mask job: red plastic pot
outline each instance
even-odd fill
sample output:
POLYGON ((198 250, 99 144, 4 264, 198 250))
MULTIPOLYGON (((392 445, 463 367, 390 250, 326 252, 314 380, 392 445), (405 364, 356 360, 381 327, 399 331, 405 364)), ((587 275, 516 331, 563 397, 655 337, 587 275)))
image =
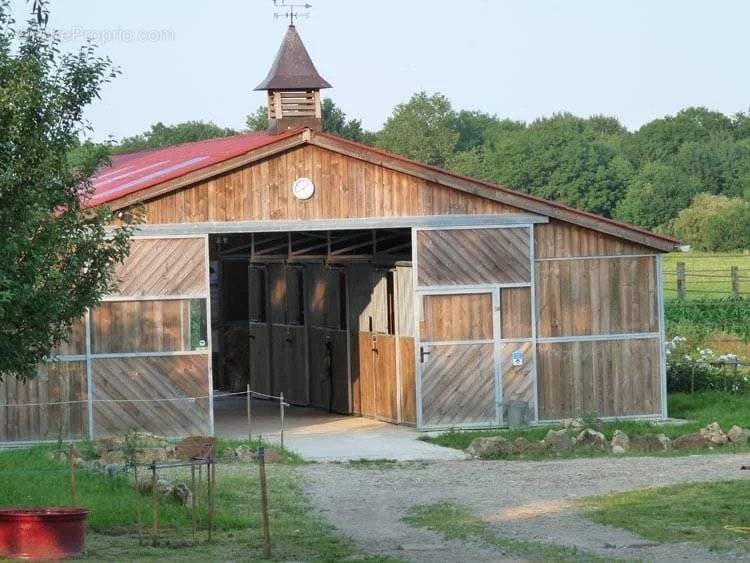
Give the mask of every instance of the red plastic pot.
POLYGON ((0 508, 0 557, 16 559, 61 559, 79 556, 83 553, 85 542, 85 520, 89 511, 85 509, 75 508, 42 508, 0 508))

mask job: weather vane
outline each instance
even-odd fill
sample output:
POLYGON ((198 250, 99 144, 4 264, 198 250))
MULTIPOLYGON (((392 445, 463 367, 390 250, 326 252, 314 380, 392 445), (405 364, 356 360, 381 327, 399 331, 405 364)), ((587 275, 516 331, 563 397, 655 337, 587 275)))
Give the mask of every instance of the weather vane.
POLYGON ((310 16, 310 12, 300 12, 296 10, 301 8, 307 10, 313 6, 308 3, 297 3, 287 0, 273 0, 274 6, 277 8, 286 9, 286 12, 282 12, 278 11, 274 13, 274 18, 284 17, 288 17, 290 21, 290 25, 294 25, 295 18, 305 18, 310 16))

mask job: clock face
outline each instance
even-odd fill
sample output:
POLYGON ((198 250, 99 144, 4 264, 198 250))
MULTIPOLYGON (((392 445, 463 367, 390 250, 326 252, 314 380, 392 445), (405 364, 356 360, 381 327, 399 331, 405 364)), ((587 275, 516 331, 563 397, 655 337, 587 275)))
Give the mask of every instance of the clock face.
POLYGON ((304 200, 311 198, 314 193, 315 187, 312 181, 308 178, 304 177, 300 177, 293 183, 292 190, 295 197, 299 199, 304 200))

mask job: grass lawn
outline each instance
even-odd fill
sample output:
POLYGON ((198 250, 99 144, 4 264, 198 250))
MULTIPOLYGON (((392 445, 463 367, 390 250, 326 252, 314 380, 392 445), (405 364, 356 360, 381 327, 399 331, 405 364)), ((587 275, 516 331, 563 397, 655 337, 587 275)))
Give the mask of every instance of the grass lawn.
MULTIPOLYGON (((750 429, 750 395, 739 395, 717 391, 707 391, 693 394, 674 393, 669 396, 668 411, 671 417, 691 421, 683 424, 661 423, 627 420, 593 423, 594 427, 610 440, 615 430, 622 430, 630 436, 662 433, 673 439, 687 433, 696 431, 717 420, 726 432, 735 424, 750 429)), ((461 431, 450 432, 437 436, 425 438, 429 442, 447 447, 466 449, 474 438, 482 436, 502 436, 511 440, 521 436, 532 442, 543 439, 552 426, 540 426, 524 429, 505 430, 461 431)), ((562 457, 571 457, 608 455, 597 451, 575 451, 562 457)), ((671 450, 658 455, 687 455, 697 453, 693 450, 671 450)), ((549 459, 550 454, 542 452, 524 459, 549 459)), ((731 448, 700 451, 703 453, 733 452, 731 448)), ((644 455, 635 452, 631 455, 644 455)))
POLYGON ((711 483, 680 485, 647 489, 584 499, 580 503, 589 509, 588 516, 596 522, 629 530, 651 540, 670 543, 681 542, 695 542, 707 548, 721 550, 732 549, 750 552, 750 529, 744 531, 735 528, 750 526, 750 482, 746 479, 711 483))
POLYGON ((712 253, 692 251, 688 253, 680 252, 664 255, 663 265, 665 297, 670 298, 676 297, 676 270, 678 262, 684 262, 686 266, 687 298, 692 299, 701 297, 716 298, 729 295, 731 290, 731 267, 736 265, 739 269, 740 283, 740 292, 750 294, 750 254, 736 253, 712 253))
MULTIPOLYGON (((174 559, 197 560, 260 560, 262 552, 260 507, 256 464, 226 463, 217 465, 217 492, 214 542, 206 544, 206 531, 199 532, 197 545, 192 544, 190 509, 166 500, 159 501, 159 519, 162 532, 156 548, 148 541, 144 546, 139 545, 136 522, 136 501, 131 482, 128 476, 109 477, 90 471, 78 471, 78 504, 91 510, 88 521, 89 536, 87 556, 93 560, 153 560, 174 559)), ((336 534, 333 528, 314 515, 299 482, 300 477, 294 463, 267 464, 268 473, 271 528, 274 558, 282 560, 335 561, 350 557, 361 557, 371 561, 348 541, 336 534)), ((50 446, 0 451, 0 506, 69 506, 69 474, 66 465, 46 459, 50 446)), ((167 476, 170 480, 190 483, 189 469, 174 470, 167 476)), ((145 526, 150 524, 150 496, 141 497, 145 526)), ((200 512, 201 527, 205 530, 206 513, 204 508, 200 512)), ((207 506, 204 490, 199 498, 202 507, 207 506)))
POLYGON ((451 503, 439 503, 412 507, 402 520, 414 527, 429 529, 442 535, 447 539, 477 542, 491 548, 499 549, 504 552, 507 558, 538 561, 584 562, 605 561, 599 557, 577 549, 538 541, 521 540, 503 537, 496 534, 489 525, 472 515, 465 508, 451 503))

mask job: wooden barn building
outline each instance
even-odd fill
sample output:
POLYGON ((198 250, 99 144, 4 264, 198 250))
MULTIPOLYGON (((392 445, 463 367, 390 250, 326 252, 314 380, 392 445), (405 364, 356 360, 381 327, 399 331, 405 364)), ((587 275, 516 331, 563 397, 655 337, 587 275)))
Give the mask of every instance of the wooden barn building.
POLYGON ((95 179, 94 205, 109 205, 123 221, 142 218, 129 258, 118 270, 119 289, 88 313, 72 337, 27 385, 5 380, 0 391, 0 417, 0 442, 110 435, 137 428, 173 436, 213 432, 213 395, 219 391, 251 390, 284 397, 291 403, 429 429, 491 427, 507 425, 509 405, 525 408, 529 424, 591 414, 603 417, 666 418, 664 335, 660 254, 677 249, 675 240, 622 223, 417 162, 322 132, 320 90, 330 86, 317 72, 294 27, 290 26, 267 78, 257 88, 268 92, 269 130, 117 156, 95 179))

